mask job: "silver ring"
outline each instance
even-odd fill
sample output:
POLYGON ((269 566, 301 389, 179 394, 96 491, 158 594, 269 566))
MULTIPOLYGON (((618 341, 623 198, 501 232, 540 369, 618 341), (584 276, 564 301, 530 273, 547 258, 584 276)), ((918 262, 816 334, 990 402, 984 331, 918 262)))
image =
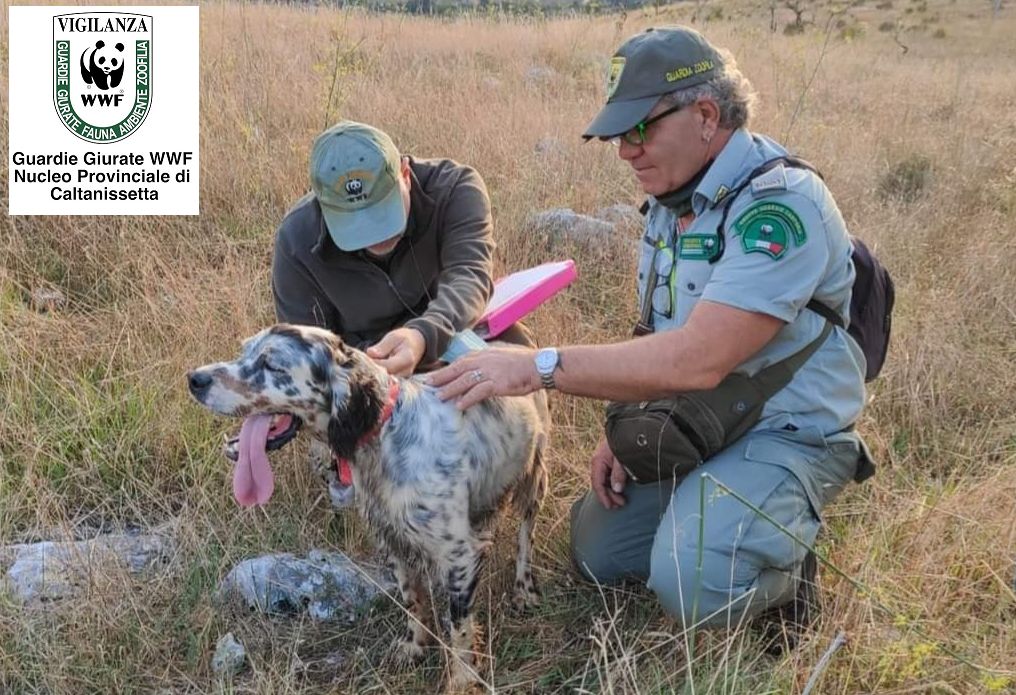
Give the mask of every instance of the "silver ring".
POLYGON ((481 370, 477 369, 472 371, 472 378, 474 382, 478 383, 483 381, 484 377, 481 370))

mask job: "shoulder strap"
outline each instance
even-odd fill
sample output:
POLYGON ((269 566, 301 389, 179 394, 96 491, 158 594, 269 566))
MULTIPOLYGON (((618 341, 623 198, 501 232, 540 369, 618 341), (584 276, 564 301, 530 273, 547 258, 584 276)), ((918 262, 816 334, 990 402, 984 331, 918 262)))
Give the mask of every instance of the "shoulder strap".
POLYGON ((796 371, 815 353, 828 337, 832 330, 833 323, 826 321, 819 335, 810 343, 800 350, 786 358, 763 369, 754 376, 752 380, 762 393, 767 401, 791 382, 796 371))
POLYGON ((840 328, 845 328, 845 325, 840 315, 834 311, 829 307, 813 298, 807 303, 806 308, 810 309, 822 316, 830 323, 840 328))

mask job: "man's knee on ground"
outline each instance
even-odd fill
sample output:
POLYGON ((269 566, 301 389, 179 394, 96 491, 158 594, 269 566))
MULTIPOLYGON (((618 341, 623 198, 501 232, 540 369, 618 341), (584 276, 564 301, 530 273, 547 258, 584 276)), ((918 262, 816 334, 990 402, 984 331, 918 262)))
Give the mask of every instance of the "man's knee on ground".
POLYGON ((611 584, 619 582, 626 578, 624 570, 609 553, 609 549, 604 547, 604 539, 600 529, 572 523, 571 528, 571 557, 576 568, 586 579, 602 584, 611 584))
POLYGON ((585 578, 601 584, 612 584, 630 579, 645 580, 649 570, 649 553, 658 516, 653 513, 647 515, 636 509, 636 505, 618 510, 606 510, 590 491, 573 505, 571 512, 571 554, 576 567, 585 578))
POLYGON ((692 543, 678 548, 655 543, 652 553, 649 586, 666 612, 687 628, 693 625, 708 627, 732 627, 792 598, 796 584, 795 572, 770 568, 760 568, 746 559, 738 558, 736 549, 707 548, 702 552, 700 572, 698 550, 692 543))

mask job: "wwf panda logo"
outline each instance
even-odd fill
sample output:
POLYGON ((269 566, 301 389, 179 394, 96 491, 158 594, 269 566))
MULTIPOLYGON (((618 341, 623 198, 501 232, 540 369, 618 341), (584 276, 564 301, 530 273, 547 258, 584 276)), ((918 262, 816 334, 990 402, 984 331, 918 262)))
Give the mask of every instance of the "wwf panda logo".
POLYGON ((363 183, 361 179, 357 178, 354 178, 347 181, 344 186, 347 193, 351 196, 358 196, 362 194, 363 190, 363 183))
POLYGON ((80 65, 82 77, 87 84, 94 84, 103 91, 119 86, 123 76, 124 68, 124 44, 118 42, 111 48, 106 47, 105 41, 99 40, 94 47, 85 48, 80 59, 80 65))

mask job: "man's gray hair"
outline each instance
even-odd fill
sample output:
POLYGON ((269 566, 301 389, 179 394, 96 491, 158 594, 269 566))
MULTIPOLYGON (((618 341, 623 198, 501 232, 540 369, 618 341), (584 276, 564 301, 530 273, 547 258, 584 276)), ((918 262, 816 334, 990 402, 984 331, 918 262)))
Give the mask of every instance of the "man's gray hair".
POLYGON ((757 96, 750 82, 739 69, 732 54, 724 49, 717 49, 724 62, 724 69, 719 75, 704 83, 670 93, 663 97, 663 101, 673 106, 687 106, 702 98, 710 98, 718 105, 720 114, 719 127, 734 129, 747 127, 755 108, 757 96))

